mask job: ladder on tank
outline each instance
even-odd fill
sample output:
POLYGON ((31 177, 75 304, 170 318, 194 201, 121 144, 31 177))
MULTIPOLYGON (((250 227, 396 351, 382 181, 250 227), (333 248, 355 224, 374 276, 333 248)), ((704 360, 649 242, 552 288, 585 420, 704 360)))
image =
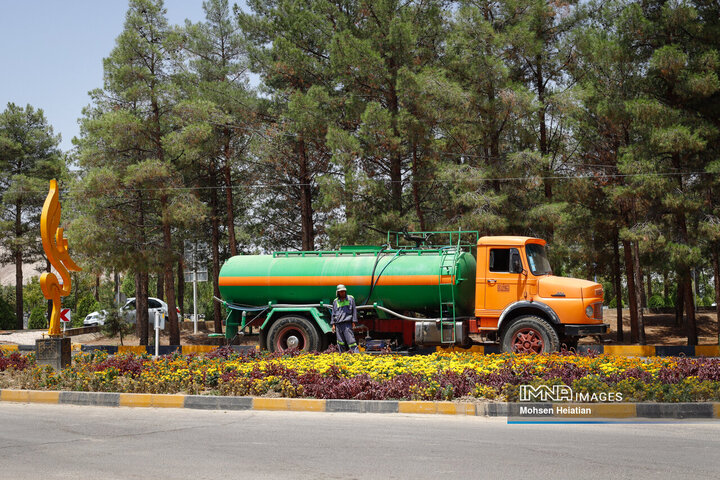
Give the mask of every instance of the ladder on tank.
POLYGON ((459 246, 456 248, 452 247, 448 249, 444 249, 440 252, 441 257, 438 282, 439 290, 440 312, 440 335, 441 343, 456 343, 456 330, 455 326, 456 318, 455 285, 457 282, 457 264, 461 251, 459 246))

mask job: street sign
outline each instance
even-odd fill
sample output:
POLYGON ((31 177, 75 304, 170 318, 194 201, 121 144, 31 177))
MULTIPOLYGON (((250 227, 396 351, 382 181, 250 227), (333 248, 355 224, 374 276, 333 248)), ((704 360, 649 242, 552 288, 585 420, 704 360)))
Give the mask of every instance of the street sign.
POLYGON ((68 323, 71 322, 71 310, 68 308, 62 308, 60 312, 60 321, 68 323))
POLYGON ((208 274, 207 270, 203 271, 196 271, 198 272, 186 271, 184 274, 184 279, 186 283, 191 283, 195 281, 200 282, 208 282, 208 274))

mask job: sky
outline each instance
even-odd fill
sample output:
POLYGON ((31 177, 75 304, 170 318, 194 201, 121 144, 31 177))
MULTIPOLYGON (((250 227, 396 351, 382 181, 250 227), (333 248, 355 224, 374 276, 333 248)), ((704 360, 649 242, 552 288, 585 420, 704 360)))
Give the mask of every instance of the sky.
MULTIPOLYGON (((127 8, 127 0, 0 0, 0 111, 4 110, 9 102, 24 106, 28 104, 43 110, 49 123, 62 137, 60 148, 64 151, 72 149, 72 138, 79 134, 78 119, 84 106, 90 103, 88 91, 102 87, 103 75, 102 60, 109 55, 115 44, 115 38, 121 33, 127 8)), ((183 24, 186 18, 196 22, 205 19, 201 0, 164 0, 170 24, 183 24)))

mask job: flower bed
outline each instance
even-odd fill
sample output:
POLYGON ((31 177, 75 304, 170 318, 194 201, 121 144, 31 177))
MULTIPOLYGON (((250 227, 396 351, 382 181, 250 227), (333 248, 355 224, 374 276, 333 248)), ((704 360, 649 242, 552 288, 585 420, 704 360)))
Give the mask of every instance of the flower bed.
POLYGON ((247 396, 272 396, 347 399, 393 399, 436 400, 471 399, 516 401, 520 384, 545 385, 564 384, 572 387, 574 392, 600 393, 621 392, 625 401, 687 402, 692 401, 720 401, 720 359, 664 357, 645 359, 627 357, 565 354, 530 355, 459 353, 437 353, 425 356, 361 355, 331 353, 309 354, 290 353, 282 355, 263 352, 237 353, 225 347, 205 355, 170 355, 154 360, 150 356, 130 354, 110 356, 103 352, 75 355, 71 367, 58 372, 34 365, 34 356, 0 355, 0 388, 147 393, 178 393, 247 396))

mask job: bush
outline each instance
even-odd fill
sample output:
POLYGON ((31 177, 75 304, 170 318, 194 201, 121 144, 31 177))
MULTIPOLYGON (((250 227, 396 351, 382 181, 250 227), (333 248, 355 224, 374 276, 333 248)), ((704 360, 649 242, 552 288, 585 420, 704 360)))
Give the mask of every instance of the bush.
POLYGON ((80 299, 76 308, 76 312, 73 316, 73 326, 82 326, 84 318, 90 313, 95 311, 99 311, 101 307, 100 303, 91 296, 87 296, 80 299))
POLYGON ((28 325, 28 329, 43 329, 48 328, 48 320, 46 316, 47 309, 46 306, 37 305, 32 309, 29 320, 28 325))
POLYGON ((128 322, 124 318, 117 309, 112 308, 107 311, 108 312, 105 317, 105 322, 102 328, 102 333, 109 337, 114 337, 119 335, 121 346, 123 343, 123 337, 133 332, 134 326, 128 322))
POLYGON ((666 306, 665 303, 665 299, 660 295, 656 294, 651 297, 648 301, 648 307, 651 308, 661 308, 666 306))
POLYGON ((0 330, 6 330, 15 329, 16 325, 16 317, 12 307, 4 298, 0 297, 0 330))

